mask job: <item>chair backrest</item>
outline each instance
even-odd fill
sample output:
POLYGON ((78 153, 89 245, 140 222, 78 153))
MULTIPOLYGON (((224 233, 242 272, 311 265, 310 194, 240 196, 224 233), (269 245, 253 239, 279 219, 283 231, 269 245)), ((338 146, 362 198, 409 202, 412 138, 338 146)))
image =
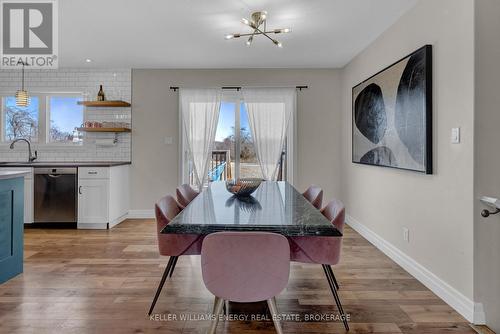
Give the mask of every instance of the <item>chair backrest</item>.
POLYGON ((308 189, 302 194, 315 208, 320 209, 322 205, 323 194, 323 190, 319 187, 315 185, 312 185, 308 187, 308 189))
POLYGON ((166 256, 178 256, 184 254, 193 244, 199 237, 195 235, 181 234, 162 234, 161 232, 165 226, 169 224, 181 211, 175 199, 172 196, 168 195, 159 200, 155 205, 155 213, 157 225, 157 231, 159 254, 166 256))
POLYGON ((199 193, 192 188, 189 184, 182 184, 181 186, 177 187, 176 192, 177 199, 179 204, 180 208, 183 209, 196 197, 199 193))
POLYGON ((321 211, 322 214, 343 234, 345 219, 345 208, 343 204, 340 200, 334 199, 328 203, 321 211))
POLYGON ((237 302, 255 302, 269 299, 279 294, 286 286, 288 282, 290 265, 290 253, 289 244, 286 238, 279 234, 263 232, 220 232, 206 236, 202 244, 201 262, 203 279, 207 289, 216 296, 226 300, 237 302))

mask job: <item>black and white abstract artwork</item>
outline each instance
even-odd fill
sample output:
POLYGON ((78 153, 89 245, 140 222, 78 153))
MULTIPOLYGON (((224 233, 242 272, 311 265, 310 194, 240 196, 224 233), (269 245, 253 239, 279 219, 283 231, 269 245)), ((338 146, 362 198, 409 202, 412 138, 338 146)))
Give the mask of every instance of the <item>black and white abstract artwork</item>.
POLYGON ((431 45, 426 45, 354 87, 352 91, 353 107, 352 136, 352 161, 357 163, 411 170, 425 173, 432 174, 432 51, 431 45))

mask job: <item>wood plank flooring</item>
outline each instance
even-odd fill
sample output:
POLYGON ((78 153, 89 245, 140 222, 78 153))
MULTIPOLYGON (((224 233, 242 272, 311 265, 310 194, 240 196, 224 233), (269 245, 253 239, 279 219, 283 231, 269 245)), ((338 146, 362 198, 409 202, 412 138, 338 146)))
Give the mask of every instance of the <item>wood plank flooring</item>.
MULTIPOLYGON (((211 311, 213 298, 202 283, 199 257, 180 257, 172 279, 168 279, 155 310, 155 319, 151 320, 146 314, 160 278, 168 259, 158 256, 154 220, 128 220, 108 231, 36 229, 26 229, 25 234, 25 269, 23 274, 0 286, 0 333, 205 333, 208 321, 185 320, 180 317, 199 318, 211 311)), ((346 312, 350 315, 351 333, 474 333, 468 322, 421 284, 351 229, 346 228, 341 264, 333 268, 341 286, 340 293, 346 312)), ((338 315, 336 308, 321 266, 292 264, 289 286, 277 299, 280 313, 298 315, 302 321, 284 321, 283 328, 285 333, 344 333, 343 324, 337 321, 304 321, 305 316, 338 315)), ((272 321, 226 321, 219 323, 218 333, 275 333, 272 321)))

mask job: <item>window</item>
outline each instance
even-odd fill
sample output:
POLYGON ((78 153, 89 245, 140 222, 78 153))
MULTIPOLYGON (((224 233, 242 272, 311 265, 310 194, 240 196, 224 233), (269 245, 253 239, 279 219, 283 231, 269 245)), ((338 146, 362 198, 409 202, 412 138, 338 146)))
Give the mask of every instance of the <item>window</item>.
POLYGON ((36 93, 31 93, 29 106, 25 107, 20 107, 16 106, 15 96, 2 96, 2 117, 0 118, 1 130, 1 142, 7 143, 18 138, 25 138, 33 142, 37 142, 41 144, 50 143, 56 143, 60 144, 69 143, 74 143, 79 144, 81 141, 76 130, 83 122, 83 107, 76 103, 82 99, 82 95, 77 93, 38 94, 36 93))
POLYGON ((3 128, 4 138, 5 141, 11 141, 20 138, 25 138, 34 142, 38 141, 39 107, 39 97, 32 97, 29 106, 25 107, 20 107, 16 105, 16 101, 14 96, 8 96, 4 98, 3 128))
POLYGON ((58 142, 62 143, 79 142, 80 140, 76 133, 75 128, 80 126, 83 122, 83 107, 76 103, 82 98, 72 96, 68 97, 62 96, 53 96, 49 98, 49 116, 50 120, 49 133, 49 142, 58 142))

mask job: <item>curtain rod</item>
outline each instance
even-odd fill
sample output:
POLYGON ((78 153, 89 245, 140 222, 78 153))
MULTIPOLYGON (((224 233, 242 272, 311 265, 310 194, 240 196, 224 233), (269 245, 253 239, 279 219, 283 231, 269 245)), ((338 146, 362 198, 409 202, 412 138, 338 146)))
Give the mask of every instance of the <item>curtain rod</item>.
MULTIPOLYGON (((224 90, 233 90, 240 91, 242 87, 240 86, 222 86, 224 87, 220 87, 224 90)), ((295 86, 295 88, 301 91, 303 90, 301 89, 306 89, 310 88, 306 85, 297 85, 299 86, 295 86)), ((175 92, 180 88, 177 86, 170 86, 170 90, 172 90, 175 92)))

